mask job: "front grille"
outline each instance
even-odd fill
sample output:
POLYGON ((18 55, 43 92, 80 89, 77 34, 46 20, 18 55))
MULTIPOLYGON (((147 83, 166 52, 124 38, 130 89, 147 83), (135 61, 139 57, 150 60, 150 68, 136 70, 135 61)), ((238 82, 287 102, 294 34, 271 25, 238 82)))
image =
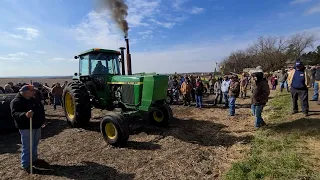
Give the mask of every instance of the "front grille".
POLYGON ((126 84, 122 86, 122 102, 125 103, 129 104, 133 104, 135 103, 134 100, 134 85, 130 85, 126 84))

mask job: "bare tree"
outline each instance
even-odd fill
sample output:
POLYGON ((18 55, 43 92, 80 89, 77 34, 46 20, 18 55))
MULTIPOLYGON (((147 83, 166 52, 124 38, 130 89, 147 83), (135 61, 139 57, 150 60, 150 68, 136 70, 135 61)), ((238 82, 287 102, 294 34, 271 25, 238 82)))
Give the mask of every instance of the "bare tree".
POLYGON ((295 52, 295 58, 296 58, 300 57, 302 53, 306 48, 313 47, 313 43, 315 42, 315 38, 314 34, 300 33, 293 35, 288 39, 288 44, 290 44, 294 50, 295 52))
POLYGON ((222 64, 226 71, 234 71, 241 72, 245 68, 253 68, 258 66, 262 66, 264 70, 268 71, 272 71, 280 69, 285 65, 287 60, 295 58, 300 57, 303 51, 309 47, 313 47, 312 46, 315 40, 314 36, 309 34, 302 33, 291 36, 287 40, 285 37, 265 36, 260 37, 251 45, 243 51, 232 52, 228 57, 226 57, 222 64))

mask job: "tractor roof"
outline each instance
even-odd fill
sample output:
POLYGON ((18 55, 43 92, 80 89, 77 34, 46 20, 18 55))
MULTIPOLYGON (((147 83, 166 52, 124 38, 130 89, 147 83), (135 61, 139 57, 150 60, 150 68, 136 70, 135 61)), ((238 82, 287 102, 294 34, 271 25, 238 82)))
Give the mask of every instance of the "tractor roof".
POLYGON ((90 49, 79 54, 79 56, 88 54, 93 52, 96 53, 104 53, 113 54, 120 55, 122 54, 118 51, 106 49, 94 48, 92 49, 90 49))

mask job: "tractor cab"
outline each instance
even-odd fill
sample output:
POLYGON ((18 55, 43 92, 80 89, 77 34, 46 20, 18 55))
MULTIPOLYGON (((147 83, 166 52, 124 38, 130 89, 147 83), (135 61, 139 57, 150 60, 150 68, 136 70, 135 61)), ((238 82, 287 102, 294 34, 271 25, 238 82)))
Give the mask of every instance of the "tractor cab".
POLYGON ((116 51, 103 49, 99 49, 95 48, 82 53, 80 55, 76 56, 75 55, 75 59, 79 59, 79 74, 75 72, 75 76, 79 76, 81 81, 81 77, 83 77, 93 75, 120 75, 120 57, 119 59, 120 52, 116 51))
POLYGON ((118 57, 122 54, 120 52, 112 50, 94 48, 84 52, 77 56, 75 56, 75 59, 79 59, 79 73, 75 73, 73 79, 78 80, 85 84, 90 92, 97 99, 93 100, 98 104, 104 106, 111 103, 107 101, 112 99, 109 95, 110 90, 107 85, 107 83, 113 76, 121 74, 120 69, 120 65, 121 59, 118 57))

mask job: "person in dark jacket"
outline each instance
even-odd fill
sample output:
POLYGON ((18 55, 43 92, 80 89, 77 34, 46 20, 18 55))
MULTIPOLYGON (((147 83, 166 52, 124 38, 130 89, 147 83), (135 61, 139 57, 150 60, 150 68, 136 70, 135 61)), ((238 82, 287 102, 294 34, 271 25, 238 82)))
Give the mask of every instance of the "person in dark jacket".
POLYGON ((196 84, 196 77, 195 79, 193 75, 190 75, 190 81, 193 87, 194 87, 191 92, 192 101, 195 102, 196 100, 195 90, 196 84))
POLYGON ((256 85, 254 86, 253 93, 251 99, 251 104, 252 113, 255 117, 255 127, 258 128, 265 125, 266 124, 263 119, 262 116, 262 111, 264 107, 268 101, 268 98, 270 94, 270 89, 267 80, 263 78, 263 73, 261 72, 256 72, 252 74, 252 76, 254 80, 256 85))
POLYGON ((232 77, 229 89, 229 95, 228 93, 229 99, 229 115, 231 116, 235 116, 235 108, 236 98, 238 98, 240 93, 240 83, 238 79, 238 77, 239 76, 236 75, 232 76, 232 77))
POLYGON ((32 117, 32 129, 33 149, 32 156, 33 164, 36 166, 43 163, 43 160, 38 159, 38 144, 41 137, 41 128, 45 122, 45 117, 44 106, 39 101, 34 98, 35 93, 34 86, 30 85, 24 85, 19 91, 15 98, 11 101, 10 106, 11 110, 11 114, 16 123, 17 127, 19 130, 21 137, 22 148, 21 157, 21 166, 26 172, 30 172, 30 120, 32 117))
POLYGON ((196 82, 195 92, 196 98, 196 108, 202 108, 202 102, 203 90, 204 86, 201 80, 202 79, 197 79, 196 82))
POLYGON ((271 80, 272 90, 276 90, 277 89, 278 79, 277 81, 277 77, 274 73, 274 75, 272 75, 270 82, 271 80))
POLYGON ((297 102, 299 97, 300 99, 303 113, 307 116, 308 116, 309 107, 308 100, 308 88, 311 87, 311 83, 310 78, 306 71, 304 66, 300 60, 297 60, 297 61, 295 65, 295 69, 291 70, 289 75, 288 78, 288 84, 291 89, 290 90, 292 98, 293 106, 293 110, 292 114, 298 113, 298 105, 297 102))
POLYGON ((179 87, 180 89, 179 83, 176 76, 175 75, 169 84, 169 87, 171 90, 173 98, 175 103, 178 103, 179 99, 179 87))
POLYGON ((286 92, 289 92, 287 80, 288 76, 288 73, 283 69, 278 78, 278 79, 280 83, 280 91, 282 92, 284 88, 288 91, 286 92))
POLYGON ((312 70, 312 85, 314 89, 314 93, 312 97, 311 101, 318 101, 319 94, 318 90, 319 92, 319 88, 320 74, 320 66, 319 65, 315 66, 312 70))
POLYGON ((55 83, 57 84, 53 87, 51 92, 52 92, 54 99, 54 110, 56 110, 57 105, 62 105, 62 99, 63 89, 60 84, 61 83, 55 83))

